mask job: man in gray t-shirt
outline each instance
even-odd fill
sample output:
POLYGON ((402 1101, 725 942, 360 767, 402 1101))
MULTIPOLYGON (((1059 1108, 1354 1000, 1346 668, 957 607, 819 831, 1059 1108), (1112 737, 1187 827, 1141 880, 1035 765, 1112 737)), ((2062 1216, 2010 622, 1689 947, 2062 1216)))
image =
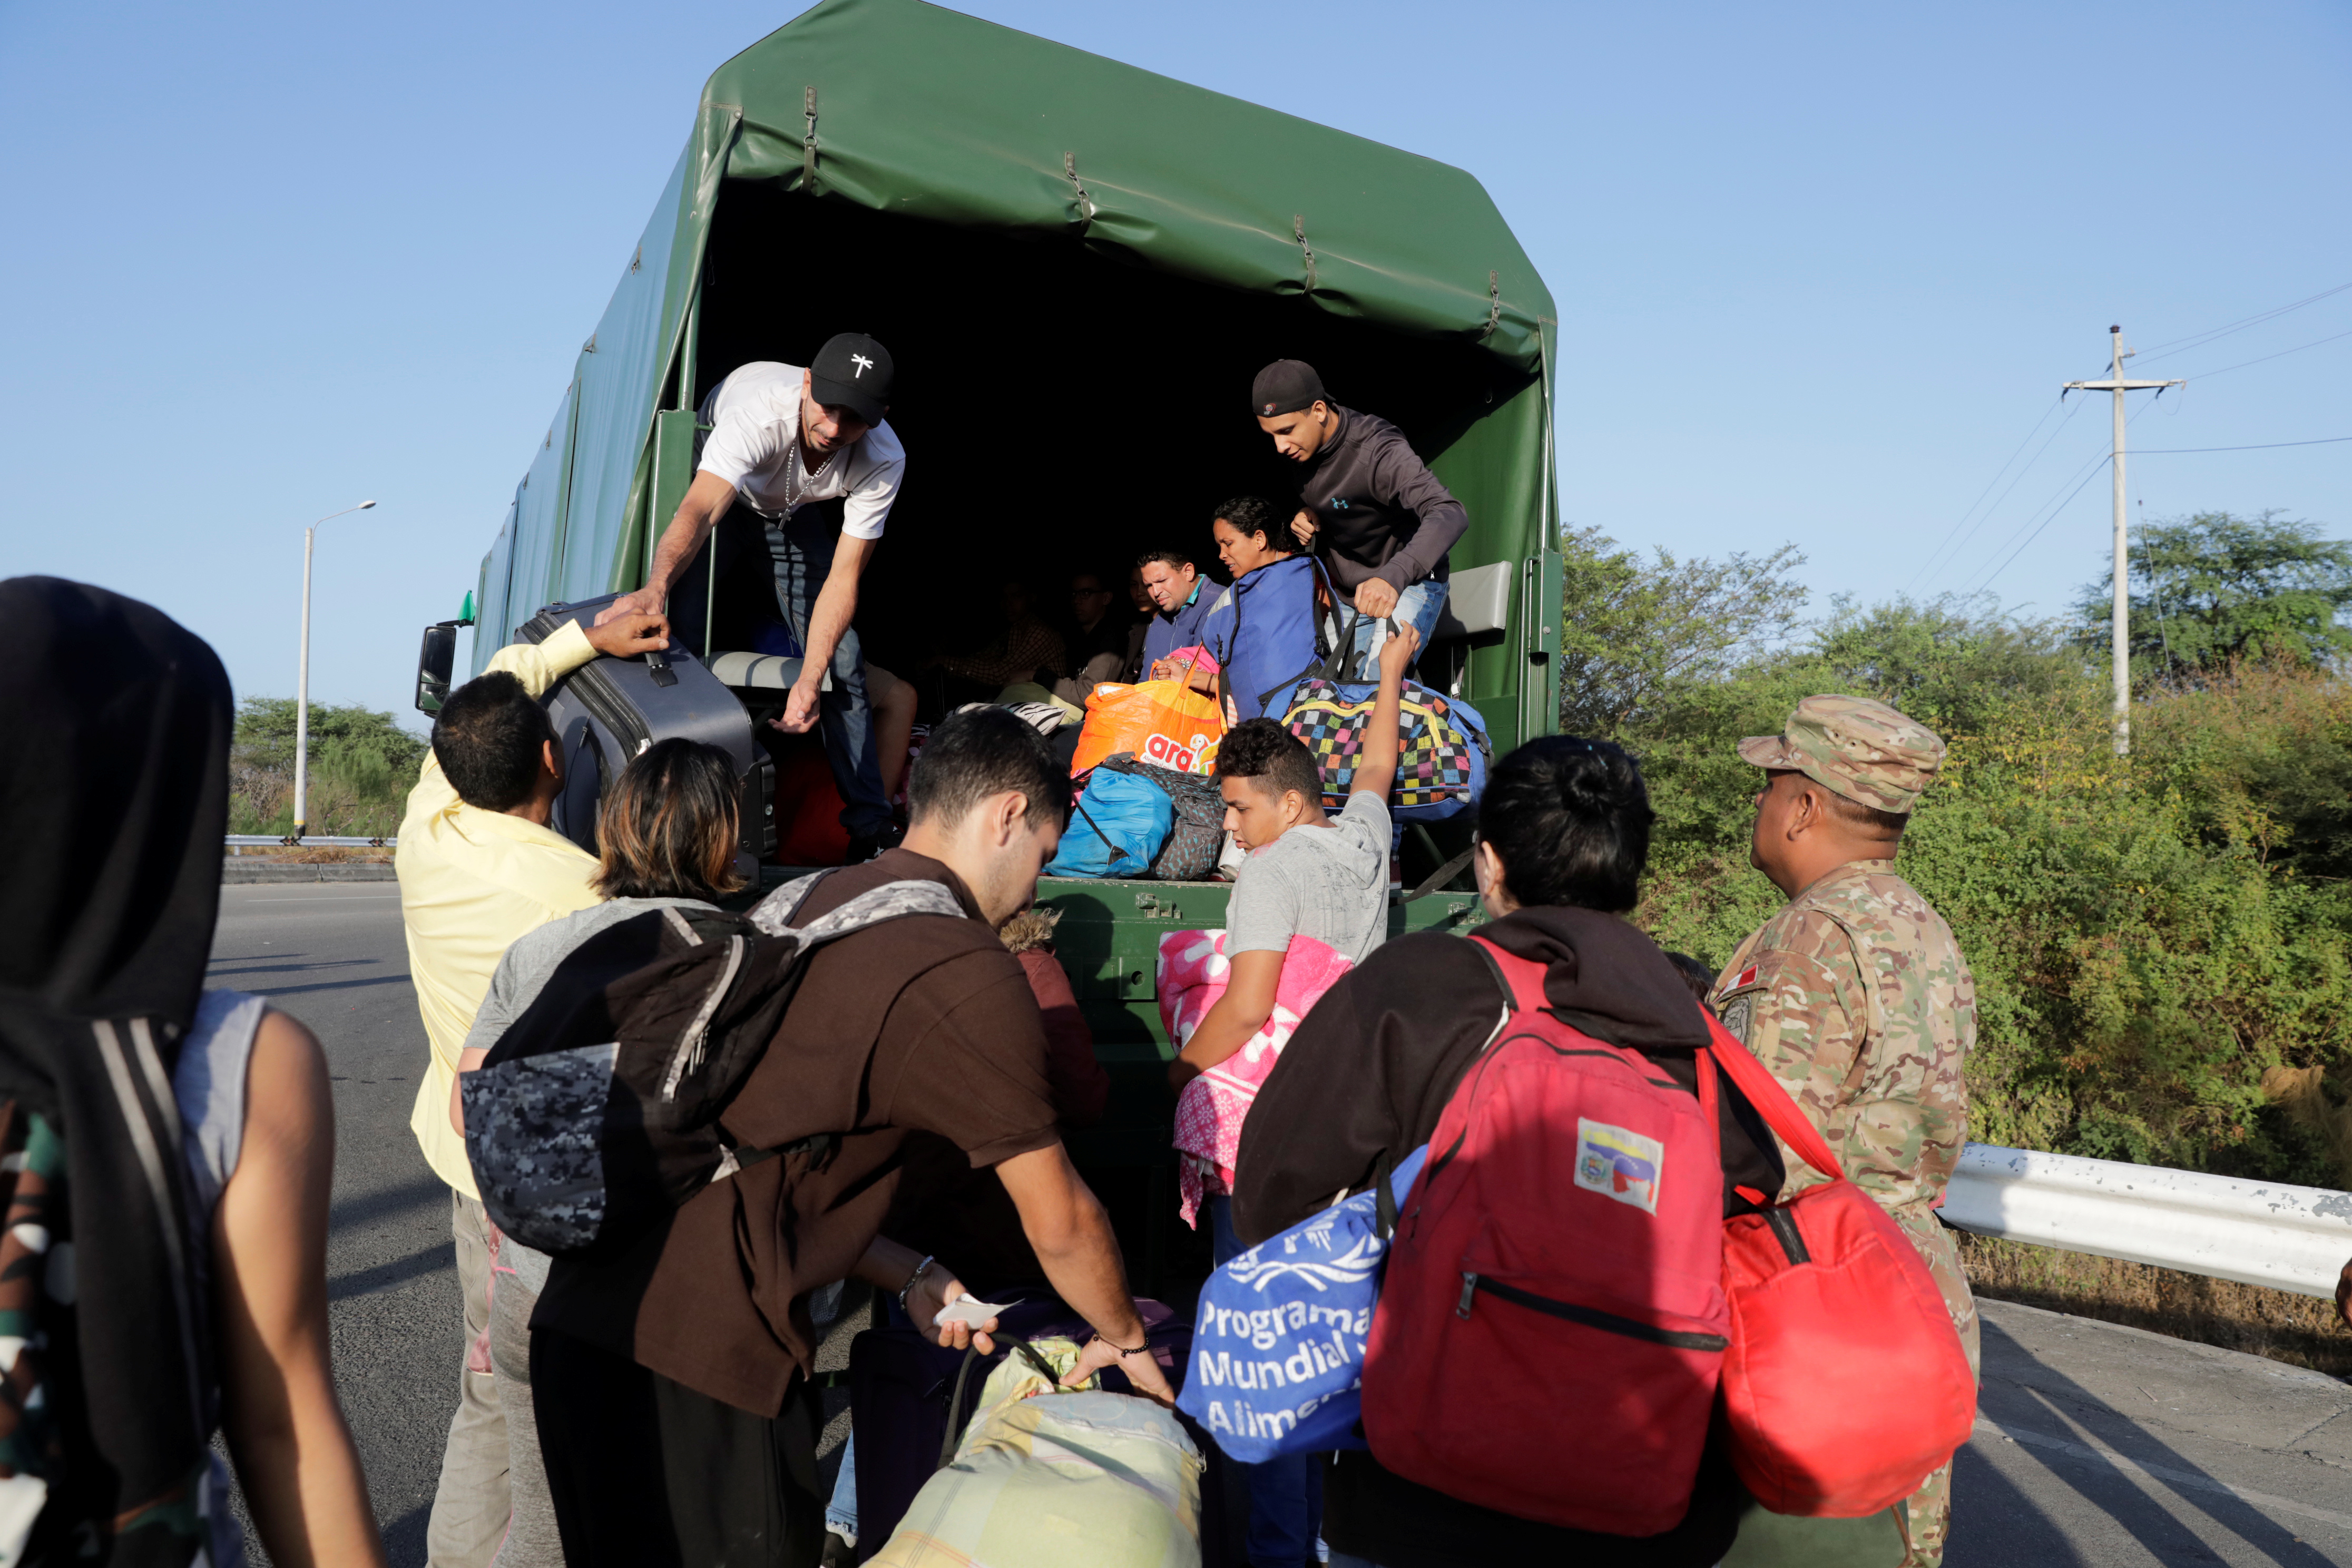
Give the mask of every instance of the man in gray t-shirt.
MULTIPOLYGON (((1227 986, 1170 1065, 1170 1082, 1181 1095, 1191 1079, 1240 1052, 1272 1019, 1288 949, 1301 936, 1319 942, 1357 963, 1386 936, 1391 826, 1387 800, 1398 768, 1402 681, 1420 638, 1408 622, 1381 647, 1380 683, 1344 808, 1335 819, 1324 813, 1324 786, 1313 753, 1277 720, 1260 717, 1235 726, 1220 742, 1217 769, 1227 828, 1249 856, 1235 879, 1227 909, 1227 986)), ((1313 1472, 1305 1456, 1243 1467, 1248 1503, 1247 1555, 1252 1563, 1311 1561, 1313 1472)), ((1238 1252, 1222 1174, 1213 1170, 1203 1179, 1213 1260, 1222 1266, 1238 1252)), ((1181 1142, 1189 1183, 1200 1156, 1181 1142)))
POLYGON ((1309 936, 1359 963, 1386 935, 1391 823, 1387 802, 1398 765, 1402 681, 1420 639, 1407 625, 1381 647, 1380 684, 1344 810, 1334 819, 1324 813, 1322 783, 1312 752, 1276 719, 1253 719, 1233 728, 1219 744, 1217 770, 1229 830, 1249 856, 1235 880, 1227 910, 1227 987, 1169 1068, 1175 1088, 1238 1051, 1272 1017, 1284 957, 1294 937, 1309 936))
POLYGON ((1358 963, 1386 936, 1391 819, 1384 799, 1362 790, 1350 795, 1340 815, 1327 819, 1328 831, 1288 831, 1248 858, 1237 875, 1229 903, 1227 952, 1230 960, 1246 952, 1285 953, 1294 935, 1314 938, 1358 963))

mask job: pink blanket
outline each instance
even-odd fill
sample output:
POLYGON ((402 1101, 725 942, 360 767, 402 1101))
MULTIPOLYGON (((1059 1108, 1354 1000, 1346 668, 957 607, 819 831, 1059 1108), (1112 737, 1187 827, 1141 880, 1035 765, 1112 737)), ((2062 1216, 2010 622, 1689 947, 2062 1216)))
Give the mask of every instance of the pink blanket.
MULTIPOLYGON (((1180 1152, 1180 1211, 1189 1226, 1197 1226, 1197 1213, 1205 1197, 1231 1193, 1242 1125, 1261 1086, 1300 1020, 1329 987, 1352 967, 1351 962, 1318 940, 1295 935, 1284 957, 1274 1011, 1266 1023, 1238 1052, 1186 1084, 1176 1109, 1174 1146, 1180 1152)), ((1158 1002, 1164 1028, 1181 1051, 1227 987, 1229 968, 1224 930, 1171 931, 1161 938, 1158 961, 1158 1002)))

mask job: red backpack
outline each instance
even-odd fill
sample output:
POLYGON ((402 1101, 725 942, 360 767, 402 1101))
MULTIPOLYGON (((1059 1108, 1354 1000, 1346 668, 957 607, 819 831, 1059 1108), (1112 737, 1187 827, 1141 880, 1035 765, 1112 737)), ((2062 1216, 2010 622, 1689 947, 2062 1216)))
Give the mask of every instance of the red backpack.
POLYGON ((1362 1425, 1374 1457, 1393 1472, 1457 1498, 1528 1520, 1628 1536, 1652 1535, 1675 1526, 1686 1512, 1732 1325, 1723 1289, 1723 1179, 1713 1111, 1635 1051, 1593 1039, 1546 1012, 1543 966, 1473 938, 1497 967, 1512 1008, 1497 1037, 1466 1070, 1437 1123, 1426 1164, 1402 1213, 1369 1342, 1362 1388, 1362 1425))

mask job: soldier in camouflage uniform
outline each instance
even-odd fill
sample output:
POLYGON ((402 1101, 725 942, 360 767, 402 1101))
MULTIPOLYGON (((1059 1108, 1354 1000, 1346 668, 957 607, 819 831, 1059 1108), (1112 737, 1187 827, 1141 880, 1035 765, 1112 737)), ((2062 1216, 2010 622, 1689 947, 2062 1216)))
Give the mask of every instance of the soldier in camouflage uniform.
MULTIPOLYGON (((1979 1365, 1979 1319, 1954 1244, 1934 1215, 1966 1138, 1967 1103, 1961 1068, 1976 1037, 1974 981, 1949 927, 1893 865, 1910 810, 1940 767, 1946 748, 1939 737, 1890 707, 1868 699, 1830 695, 1806 698, 1790 714, 1782 735, 1744 739, 1739 755, 1768 772, 1752 837, 1751 860, 1790 901, 1743 943, 1717 979, 1711 1000, 1725 1026, 1769 1068, 1821 1130, 1848 1176, 1880 1203, 1916 1246, 1943 1292, 1973 1372, 1979 1365)), ((1940 1564, 1950 1515, 1950 1465, 1930 1478, 1904 1509, 1908 1568, 1940 1564)), ((1785 1151, 1788 1195, 1824 1181, 1785 1151)))

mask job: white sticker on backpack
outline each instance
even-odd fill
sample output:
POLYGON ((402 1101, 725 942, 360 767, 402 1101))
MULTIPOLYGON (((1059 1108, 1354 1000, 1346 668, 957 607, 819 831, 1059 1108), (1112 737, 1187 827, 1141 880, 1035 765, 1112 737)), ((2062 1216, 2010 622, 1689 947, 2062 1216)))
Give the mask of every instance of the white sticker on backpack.
POLYGON ((1624 1129, 1579 1118, 1575 1185, 1655 1214, 1657 1184, 1662 1176, 1663 1144, 1624 1129))

